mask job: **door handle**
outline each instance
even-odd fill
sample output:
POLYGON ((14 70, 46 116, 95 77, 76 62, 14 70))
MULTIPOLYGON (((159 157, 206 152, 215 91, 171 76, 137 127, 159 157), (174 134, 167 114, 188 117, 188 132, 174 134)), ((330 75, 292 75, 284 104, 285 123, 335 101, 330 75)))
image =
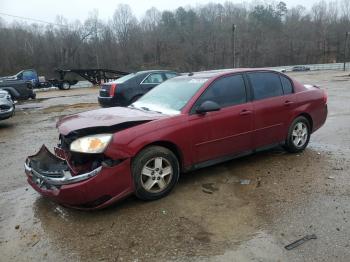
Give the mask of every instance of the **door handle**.
POLYGON ((245 109, 243 109, 240 113, 240 115, 245 116, 243 115, 248 115, 252 114, 252 111, 245 109))
POLYGON ((295 102, 291 101, 288 100, 284 102, 284 105, 287 106, 294 104, 294 103, 295 102))

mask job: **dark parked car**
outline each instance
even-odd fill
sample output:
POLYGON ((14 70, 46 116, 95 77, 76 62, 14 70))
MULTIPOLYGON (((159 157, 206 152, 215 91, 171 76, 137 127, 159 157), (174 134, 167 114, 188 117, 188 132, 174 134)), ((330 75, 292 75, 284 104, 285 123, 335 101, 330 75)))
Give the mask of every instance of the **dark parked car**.
POLYGON ((112 106, 127 106, 134 102, 143 95, 159 84, 169 79, 179 75, 175 71, 161 70, 151 70, 149 71, 141 71, 136 73, 132 73, 122 77, 112 82, 106 83, 101 86, 99 95, 98 100, 101 106, 105 107, 112 106))
POLYGON ((177 183, 180 173, 212 165, 281 144, 290 152, 299 152, 305 149, 309 142, 310 135, 325 123, 327 115, 327 96, 324 90, 312 85, 305 86, 283 74, 272 70, 244 69, 236 69, 231 71, 204 72, 180 76, 169 80, 159 85, 143 96, 129 107, 104 108, 73 115, 61 119, 57 124, 60 135, 60 142, 53 155, 45 146, 35 155, 26 159, 25 168, 29 184, 40 193, 65 205, 78 208, 102 208, 133 193, 138 197, 145 200, 154 200, 167 195, 177 183))
POLYGON ((6 90, 11 96, 12 100, 26 100, 30 98, 35 99, 36 95, 34 91, 33 92, 34 84, 31 80, 26 78, 27 76, 25 73, 24 75, 22 71, 17 74, 12 76, 1 77, 0 80, 0 89, 6 90))
POLYGON ((13 116, 15 109, 15 107, 11 98, 11 97, 7 91, 3 90, 0 89, 0 120, 8 119, 9 118, 13 116))
POLYGON ((294 66, 292 69, 292 71, 296 71, 294 72, 301 71, 310 71, 310 67, 304 66, 294 66))

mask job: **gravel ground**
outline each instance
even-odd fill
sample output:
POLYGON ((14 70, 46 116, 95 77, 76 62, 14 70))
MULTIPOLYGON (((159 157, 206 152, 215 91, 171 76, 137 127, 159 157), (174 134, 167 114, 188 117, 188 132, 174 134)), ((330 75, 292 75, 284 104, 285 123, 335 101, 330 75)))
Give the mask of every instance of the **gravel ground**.
POLYGON ((304 83, 318 84, 329 93, 329 116, 325 125, 313 135, 308 148, 302 154, 289 154, 279 148, 263 152, 183 175, 174 191, 166 198, 152 202, 143 202, 132 197, 105 210, 94 212, 84 212, 64 208, 38 195, 26 182, 23 169, 23 163, 27 155, 35 153, 42 144, 54 147, 58 137, 55 124, 59 117, 99 107, 96 101, 98 89, 94 88, 77 89, 66 91, 51 91, 38 93, 38 99, 17 105, 16 115, 12 119, 0 122, 0 225, 0 261, 197 261, 349 261, 350 251, 350 178, 349 174, 350 160, 350 77, 340 71, 325 71, 289 74, 304 83), (285 250, 284 246, 308 234, 316 234, 317 238, 289 251, 285 250))

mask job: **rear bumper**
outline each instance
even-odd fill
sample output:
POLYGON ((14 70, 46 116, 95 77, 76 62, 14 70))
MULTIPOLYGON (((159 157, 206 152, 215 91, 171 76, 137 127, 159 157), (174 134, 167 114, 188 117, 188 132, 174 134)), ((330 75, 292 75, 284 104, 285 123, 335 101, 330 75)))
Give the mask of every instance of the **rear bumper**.
POLYGON ((117 102, 117 100, 113 97, 104 97, 98 96, 98 100, 99 104, 103 107, 110 107, 117 106, 121 106, 121 104, 117 102))
POLYGON ((43 146, 41 150, 35 155, 27 158, 25 165, 25 172, 27 176, 28 183, 38 192, 44 196, 49 198, 63 205, 80 209, 97 209, 105 207, 116 201, 121 199, 133 192, 133 184, 130 171, 130 160, 126 159, 117 165, 112 167, 107 167, 101 166, 89 172, 75 176, 69 170, 65 170, 64 165, 65 161, 51 153, 43 146), (41 167, 49 167, 46 171, 38 168, 38 162, 45 161, 41 167), (51 170, 50 166, 55 167, 51 170), (58 175, 61 171, 62 175, 58 175))

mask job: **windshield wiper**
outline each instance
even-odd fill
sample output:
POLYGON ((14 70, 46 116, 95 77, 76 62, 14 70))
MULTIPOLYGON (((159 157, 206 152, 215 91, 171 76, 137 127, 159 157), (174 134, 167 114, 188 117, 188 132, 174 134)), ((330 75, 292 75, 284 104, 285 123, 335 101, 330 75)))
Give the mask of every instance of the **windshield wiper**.
POLYGON ((141 107, 136 107, 132 104, 127 107, 129 107, 133 109, 137 109, 139 110, 151 112, 155 112, 158 113, 163 114, 162 112, 154 110, 149 109, 148 107, 143 107, 145 106, 141 107))

